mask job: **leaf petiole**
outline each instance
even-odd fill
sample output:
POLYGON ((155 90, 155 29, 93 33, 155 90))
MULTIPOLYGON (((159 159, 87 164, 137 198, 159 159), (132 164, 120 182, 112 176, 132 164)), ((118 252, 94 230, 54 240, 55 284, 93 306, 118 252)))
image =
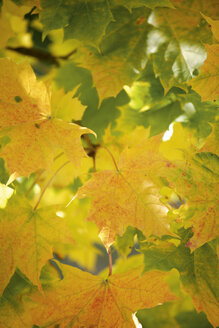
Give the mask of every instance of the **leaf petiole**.
POLYGON ((58 168, 49 180, 42 191, 40 196, 34 208, 34 210, 36 210, 46 190, 54 178, 61 169, 69 163, 71 162, 69 161, 66 162, 58 168))

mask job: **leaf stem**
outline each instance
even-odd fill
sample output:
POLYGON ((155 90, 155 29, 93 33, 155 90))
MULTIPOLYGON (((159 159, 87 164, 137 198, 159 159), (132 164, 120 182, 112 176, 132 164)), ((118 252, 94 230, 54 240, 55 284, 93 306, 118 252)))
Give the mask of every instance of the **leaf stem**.
POLYGON ((113 161, 115 167, 118 172, 119 172, 119 169, 116 162, 114 157, 110 150, 105 146, 101 145, 100 147, 104 148, 110 155, 113 161))
POLYGON ((113 275, 112 274, 112 258, 111 249, 109 246, 108 253, 109 267, 109 276, 113 275))
POLYGON ((25 194, 25 197, 27 197, 30 192, 35 185, 39 180, 41 176, 44 171, 43 169, 42 171, 38 173, 38 174, 28 189, 25 194))
POLYGON ((69 163, 71 162, 69 161, 66 162, 55 171, 55 172, 49 180, 42 191, 40 196, 34 208, 35 211, 39 205, 40 202, 46 190, 54 178, 61 169, 69 163))

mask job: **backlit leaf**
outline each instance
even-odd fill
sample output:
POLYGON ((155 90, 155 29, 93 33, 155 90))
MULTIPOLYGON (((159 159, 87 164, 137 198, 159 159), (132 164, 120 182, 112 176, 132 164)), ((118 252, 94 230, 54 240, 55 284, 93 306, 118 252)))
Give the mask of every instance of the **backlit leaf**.
POLYGON ((185 14, 178 10, 166 8, 160 8, 154 10, 147 21, 155 28, 150 31, 148 38, 147 53, 152 55, 156 75, 159 76, 164 87, 167 91, 174 85, 179 85, 191 79, 203 63, 206 58, 206 54, 203 45, 199 41, 200 37, 195 30, 201 18, 196 16, 185 14))
POLYGON ((100 232, 102 229, 102 239, 107 247, 115 240, 115 234, 123 234, 128 225, 141 229, 147 238, 150 234, 161 235, 170 233, 168 220, 166 215, 168 211, 166 207, 160 200, 159 190, 156 184, 157 178, 152 175, 160 166, 165 165, 165 162, 156 151, 160 141, 160 137, 142 141, 140 146, 127 149, 120 156, 118 167, 118 171, 111 170, 94 173, 92 178, 83 186, 79 189, 78 196, 80 198, 87 196, 91 198, 92 202, 91 208, 88 214, 88 219, 93 221, 98 225, 100 232))
MULTIPOLYGON (((16 197, 10 199, 7 207, 0 212, 1 220, 1 230, 7 238, 9 242, 9 255, 12 249, 13 263, 35 284, 40 286, 39 278, 41 271, 41 269, 45 264, 47 260, 53 257, 53 248, 55 243, 64 241, 68 243, 72 241, 71 236, 66 230, 65 220, 56 216, 57 207, 52 206, 44 209, 34 210, 25 199, 16 197)), ((6 265, 4 270, 10 270, 7 268, 11 265, 10 262, 6 265)))
POLYGON ((150 11, 146 8, 139 8, 133 9, 132 13, 123 7, 117 7, 112 10, 114 21, 109 24, 107 28, 106 33, 99 45, 99 51, 92 48, 83 50, 82 55, 77 57, 77 60, 81 66, 91 70, 94 84, 97 89, 100 100, 112 96, 116 96, 121 90, 124 84, 130 84, 144 67, 147 61, 146 48, 147 33, 149 26, 147 23, 147 18, 150 11))
POLYGON ((1 116, 0 123, 2 131, 1 133, 10 137, 11 142, 5 146, 1 153, 6 162, 10 172, 28 176, 31 173, 39 169, 44 169, 50 167, 54 157, 58 150, 63 150, 71 161, 78 167, 81 159, 85 154, 81 144, 80 136, 91 131, 78 125, 65 122, 51 116, 50 101, 48 93, 45 86, 42 82, 37 82, 34 74, 30 66, 26 63, 16 64, 9 59, 1 59, 0 63, 1 71, 1 78, 0 82, 1 92, 0 98, 1 98, 0 106, 1 116), (62 136, 68 136, 66 139, 62 136))
POLYGON ((164 281, 165 275, 157 271, 153 271, 140 277, 141 272, 141 268, 121 274, 116 274, 104 279, 79 270, 75 268, 62 267, 64 278, 63 280, 44 291, 44 296, 33 296, 35 301, 39 302, 35 309, 31 311, 35 324, 50 327, 54 327, 57 323, 62 328, 69 326, 74 327, 110 327, 130 327, 135 327, 131 316, 137 309, 156 306, 158 303, 173 300, 174 296, 170 291, 168 285, 164 281))

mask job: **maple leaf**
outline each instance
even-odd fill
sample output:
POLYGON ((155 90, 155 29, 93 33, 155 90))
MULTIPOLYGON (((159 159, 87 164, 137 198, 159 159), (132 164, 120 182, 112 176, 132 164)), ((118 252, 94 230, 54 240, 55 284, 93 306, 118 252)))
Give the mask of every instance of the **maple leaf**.
POLYGON ((131 14, 125 7, 117 7, 112 9, 112 13, 115 20, 108 25, 106 32, 99 45, 99 51, 92 48, 81 50, 81 55, 76 58, 76 60, 81 66, 91 70, 94 85, 97 89, 100 100, 107 97, 116 96, 121 90, 125 84, 129 84, 137 77, 139 73, 144 67, 147 61, 146 48, 146 37, 149 26, 147 22, 147 17, 149 13, 149 8, 139 8, 133 9, 131 14))
POLYGON ((198 312, 203 311, 205 312, 209 320, 214 327, 218 326, 219 322, 218 313, 218 302, 217 298, 218 282, 218 266, 216 253, 214 244, 206 244, 191 254, 188 248, 183 245, 176 247, 172 245, 165 245, 153 246, 148 249, 143 250, 145 257, 145 271, 156 269, 167 271, 176 268, 180 273, 181 280, 184 288, 191 296, 194 304, 198 312))
POLYGON ((201 37, 200 33, 197 34, 196 28, 202 16, 191 15, 185 14, 179 10, 168 8, 156 8, 149 17, 148 21, 154 28, 148 33, 147 53, 152 55, 154 66, 155 74, 160 77, 160 79, 165 90, 168 91, 173 85, 178 86, 182 86, 183 83, 189 80, 194 76, 194 72, 198 70, 206 58, 206 55, 204 47, 200 41, 201 37))
POLYGON ((86 196, 90 197, 92 201, 92 205, 88 215, 88 220, 94 221, 102 232, 102 239, 107 247, 115 240, 115 235, 124 233, 127 226, 130 225, 142 230, 147 237, 153 234, 160 236, 166 234, 171 234, 167 217, 168 208, 160 201, 159 189, 156 184, 159 179, 156 173, 159 167, 166 164, 164 158, 158 154, 158 146, 160 142, 160 135, 157 138, 145 140, 137 147, 124 150, 120 157, 117 171, 110 170, 94 173, 91 179, 80 188, 78 192, 78 197, 82 198, 86 196))
POLYGON ((219 159, 217 155, 210 152, 205 152, 202 150, 212 150, 217 148, 216 143, 216 128, 207 139, 206 145, 197 152, 198 148, 200 148, 199 141, 190 130, 185 128, 177 122, 174 126, 174 132, 171 139, 161 144, 160 149, 166 158, 172 160, 171 165, 162 167, 159 172, 161 176, 169 181, 169 187, 173 188, 180 198, 180 208, 174 212, 179 213, 180 221, 185 227, 192 226, 194 234, 187 245, 193 250, 216 237, 219 233, 217 222, 217 217, 219 208, 216 196, 218 189, 219 159))
MULTIPOLYGON (((8 205, 5 209, 0 211, 0 224, 3 238, 2 242, 4 243, 6 236, 8 240, 6 244, 9 246, 3 248, 3 251, 9 250, 9 260, 3 271, 5 276, 8 271, 12 276, 14 265, 18 267, 32 282, 40 287, 39 277, 40 275, 41 269, 45 264, 47 260, 53 257, 53 246, 59 242, 72 242, 71 234, 66 230, 65 221, 56 215, 57 207, 53 206, 47 207, 43 209, 34 210, 29 204, 27 200, 21 197, 13 197, 9 200, 8 205)), ((0 260, 6 261, 4 255, 0 260)), ((8 278, 4 280, 7 282, 8 278)))
POLYGON ((199 75, 190 82, 191 85, 193 89, 201 95, 202 99, 202 101, 211 100, 216 100, 219 96, 219 86, 218 88, 219 82, 219 71, 218 67, 219 57, 219 45, 207 45, 206 43, 205 47, 207 52, 207 59, 204 64, 201 68, 201 71, 199 75))
POLYGON ((203 153, 196 153, 191 159, 187 159, 187 161, 174 161, 169 168, 163 168, 160 173, 164 177, 170 182, 170 187, 174 188, 174 189, 181 198, 181 205, 178 211, 178 213, 183 223, 186 227, 191 226, 194 234, 187 245, 192 251, 207 242, 215 238, 219 233, 217 222, 218 210, 219 210, 218 203, 216 196, 218 192, 218 168, 219 162, 217 156, 210 153, 203 153))
POLYGON ((46 86, 41 82, 37 82, 34 74, 29 64, 25 63, 16 64, 11 59, 0 59, 1 76, 0 83, 0 98, 1 96, 0 109, 1 116, 0 120, 1 134, 9 136, 11 141, 5 146, 1 153, 7 164, 9 171, 18 175, 28 175, 36 170, 50 167, 54 157, 58 150, 63 150, 69 159, 78 167, 82 157, 86 155, 81 144, 80 136, 85 133, 89 133, 92 131, 74 124, 65 122, 51 116, 50 101, 46 86))
POLYGON ((33 300, 38 304, 30 310, 33 318, 33 322, 38 325, 45 325, 48 327, 54 327, 57 323, 62 328, 69 326, 74 328, 85 327, 102 327, 106 328, 117 327, 130 327, 135 327, 134 323, 130 315, 140 308, 153 307, 162 302, 170 301, 175 299, 174 295, 170 292, 169 287, 164 280, 165 274, 158 271, 153 271, 140 277, 142 267, 122 274, 117 274, 110 276, 105 280, 102 278, 72 267, 61 266, 65 278, 51 287, 44 289, 44 297, 39 294, 33 295, 33 300))
POLYGON ((83 1, 85 0, 77 1, 72 1, 60 0, 56 3, 46 0, 42 0, 41 3, 42 9, 40 17, 46 34, 47 32, 54 29, 64 28, 64 38, 66 39, 73 38, 78 39, 90 44, 97 45, 101 39, 109 22, 113 19, 107 0, 95 1, 83 1))

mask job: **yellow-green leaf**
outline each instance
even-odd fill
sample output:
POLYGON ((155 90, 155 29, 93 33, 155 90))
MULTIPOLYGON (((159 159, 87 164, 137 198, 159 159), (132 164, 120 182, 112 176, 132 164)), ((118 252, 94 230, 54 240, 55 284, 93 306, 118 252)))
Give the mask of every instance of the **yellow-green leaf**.
POLYGON ((81 143, 80 136, 83 134, 92 132, 90 130, 71 123, 66 122, 51 116, 50 101, 46 86, 41 82, 37 82, 34 74, 29 64, 25 63, 16 64, 11 59, 0 59, 1 80, 0 78, 0 109, 1 119, 0 117, 1 134, 9 136, 11 141, 2 150, 1 155, 5 160, 9 169, 10 173, 16 172, 17 175, 28 175, 36 170, 50 167, 55 156, 58 150, 64 151, 70 161, 71 161, 78 167, 83 156, 86 156, 81 143))
MULTIPOLYGON (((5 209, 0 211, 1 225, 4 235, 8 240, 9 246, 9 250, 12 250, 13 262, 34 284, 40 286, 39 277, 40 277, 41 269, 49 259, 53 257, 53 248, 55 243, 62 242, 74 242, 66 228, 65 220, 56 215, 58 208, 53 206, 42 209, 34 210, 24 198, 12 197, 8 203, 8 205, 5 209)), ((11 265, 10 261, 4 268, 3 272, 6 274, 7 271, 11 265)))
POLYGON ((203 101, 210 100, 216 100, 219 96, 219 64, 218 66, 219 60, 219 45, 207 45, 206 43, 205 47, 207 52, 207 59, 204 64, 201 68, 201 71, 199 75, 190 82, 192 87, 195 91, 201 95, 203 101))

